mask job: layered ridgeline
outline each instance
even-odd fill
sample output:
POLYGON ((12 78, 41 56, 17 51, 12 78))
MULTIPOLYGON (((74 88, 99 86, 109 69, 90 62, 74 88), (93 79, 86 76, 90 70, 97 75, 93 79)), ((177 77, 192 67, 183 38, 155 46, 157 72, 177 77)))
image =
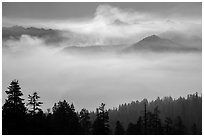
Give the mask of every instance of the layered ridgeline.
POLYGON ((133 43, 132 44, 126 41, 126 43, 124 42, 119 43, 121 44, 111 44, 110 40, 109 41, 110 44, 97 44, 97 40, 95 41, 90 42, 90 40, 87 36, 74 33, 75 32, 52 29, 37 28, 33 27, 26 28, 19 26, 14 26, 12 27, 3 27, 2 30, 2 39, 5 40, 14 39, 18 39, 23 35, 27 35, 35 37, 42 38, 46 43, 51 44, 62 43, 62 41, 65 46, 64 50, 62 51, 73 53, 101 53, 105 52, 105 53, 109 52, 122 53, 133 53, 139 51, 144 51, 165 52, 200 52, 202 51, 201 38, 197 38, 197 37, 193 39, 187 38, 183 38, 179 41, 178 39, 173 38, 172 40, 170 39, 162 38, 162 33, 160 37, 156 35, 152 35, 148 36, 137 42, 133 43), (186 42, 191 43, 191 45, 186 44, 186 42), (194 44, 197 46, 192 46, 194 44))
POLYGON ((11 39, 18 40, 22 37, 20 36, 27 35, 29 36, 41 38, 45 40, 45 42, 50 43, 55 43, 63 41, 65 38, 61 35, 61 31, 53 29, 49 29, 39 28, 31 27, 25 28, 21 26, 15 26, 11 27, 3 27, 2 30, 2 40, 7 40, 11 39))

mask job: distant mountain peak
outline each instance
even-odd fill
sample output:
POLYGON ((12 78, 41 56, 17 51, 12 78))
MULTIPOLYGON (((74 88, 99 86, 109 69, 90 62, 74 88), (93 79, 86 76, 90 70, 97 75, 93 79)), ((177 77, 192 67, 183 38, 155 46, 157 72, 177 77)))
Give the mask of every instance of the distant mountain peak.
POLYGON ((141 40, 144 41, 155 41, 160 40, 162 39, 158 36, 156 35, 153 35, 146 37, 143 39, 141 40))
POLYGON ((180 44, 175 42, 168 39, 160 38, 160 37, 156 35, 153 35, 146 37, 140 41, 130 46, 123 50, 125 51, 128 52, 126 51, 132 52, 141 50, 152 51, 162 52, 165 51, 186 51, 184 52, 189 51, 199 51, 199 49, 198 48, 190 47, 186 47, 180 44))

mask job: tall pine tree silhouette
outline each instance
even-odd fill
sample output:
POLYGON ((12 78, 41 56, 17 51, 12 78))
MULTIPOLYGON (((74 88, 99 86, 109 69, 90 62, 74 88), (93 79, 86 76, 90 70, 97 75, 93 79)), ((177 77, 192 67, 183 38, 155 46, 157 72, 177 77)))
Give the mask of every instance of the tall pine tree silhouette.
POLYGON ((30 110, 29 111, 30 113, 28 114, 28 118, 30 126, 30 130, 29 132, 33 134, 45 134, 44 129, 45 125, 44 123, 45 117, 41 108, 40 107, 43 103, 39 101, 39 97, 40 98, 37 93, 38 92, 34 92, 32 95, 28 95, 28 101, 27 105, 30 106, 30 110))
POLYGON ((143 127, 143 121, 141 115, 138 119, 136 126, 137 130, 137 134, 139 135, 143 134, 143 129, 142 131, 143 127))
POLYGON ((158 134, 156 135, 161 134, 162 134, 162 130, 161 121, 159 117, 159 114, 160 112, 157 105, 154 109, 154 113, 153 116, 154 116, 153 120, 153 124, 154 134, 158 134))
POLYGON ((8 89, 9 90, 5 91, 8 96, 8 97, 6 100, 4 106, 3 104, 2 118, 3 128, 2 126, 3 132, 3 134, 23 134, 25 133, 26 109, 26 108, 23 102, 24 98, 23 100, 21 97, 23 94, 19 85, 18 80, 13 80, 8 88, 8 89))
POLYGON ((145 102, 144 107, 145 107, 144 110, 144 133, 147 134, 147 111, 146 106, 147 102, 145 102))
POLYGON ((53 129, 54 133, 52 134, 58 134, 62 135, 69 134, 80 134, 80 125, 78 121, 78 117, 76 112, 75 111, 74 106, 73 104, 69 105, 65 100, 63 101, 59 101, 56 105, 56 102, 53 108, 53 129))
POLYGON ((90 130, 91 126, 90 118, 88 110, 87 111, 84 107, 80 112, 80 116, 79 114, 80 120, 79 120, 82 130, 82 134, 86 134, 84 135, 90 134, 90 130))
POLYGON ((96 109, 96 118, 93 124, 93 134, 98 135, 106 135, 110 133, 109 124, 108 125, 109 120, 109 116, 107 111, 104 109, 105 105, 103 102, 100 107, 96 109))
POLYGON ((38 92, 34 92, 31 96, 29 93, 28 98, 28 104, 27 105, 31 106, 31 110, 28 111, 33 115, 37 114, 35 113, 41 111, 42 111, 40 107, 43 103, 39 101, 39 97, 40 98, 37 93, 38 92))

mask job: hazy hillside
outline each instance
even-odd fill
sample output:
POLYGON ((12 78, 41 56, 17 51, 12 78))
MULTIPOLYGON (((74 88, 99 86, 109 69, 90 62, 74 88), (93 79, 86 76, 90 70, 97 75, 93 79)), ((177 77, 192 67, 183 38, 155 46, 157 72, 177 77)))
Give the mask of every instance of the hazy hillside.
MULTIPOLYGON (((179 99, 174 99, 171 97, 166 97, 162 98, 162 99, 158 97, 156 100, 150 101, 146 99, 144 99, 141 101, 133 101, 130 103, 126 103, 121 105, 120 104, 118 108, 108 109, 110 120, 110 127, 114 132, 116 122, 119 121, 123 124, 124 127, 127 131, 128 125, 129 123, 133 123, 136 124, 140 115, 143 119, 145 108, 145 103, 147 106, 147 113, 149 112, 154 113, 154 109, 158 106, 159 113, 159 117, 161 120, 161 122, 164 126, 166 121, 167 116, 168 117, 173 121, 173 124, 175 122, 177 117, 180 116, 185 127, 185 132, 187 132, 187 134, 191 134, 193 124, 196 124, 197 130, 200 134, 201 133, 202 127, 202 98, 200 95, 199 97, 197 93, 195 94, 191 94, 187 96, 187 98, 183 97, 177 98, 179 99)), ((91 113, 91 119, 94 120, 96 116, 95 117, 95 113, 91 113)))
MULTIPOLYGON (((202 48, 201 48, 197 46, 193 47, 194 46, 185 46, 177 42, 172 41, 172 40, 161 38, 157 35, 153 35, 146 37, 138 42, 134 44, 128 44, 130 43, 125 44, 95 45, 90 43, 90 45, 88 44, 90 41, 88 37, 84 36, 71 32, 65 32, 58 30, 53 29, 35 28, 36 27, 25 28, 21 26, 14 26, 12 27, 3 27, 2 30, 2 38, 3 40, 7 40, 11 38, 19 40, 18 39, 23 35, 27 35, 41 38, 45 40, 45 42, 53 44, 62 42, 66 40, 67 45, 64 49, 64 51, 74 53, 90 53, 109 52, 126 53, 140 51, 148 51, 165 52, 163 51, 180 52, 201 51, 202 48), (87 45, 83 46, 83 43, 87 45), (78 45, 82 45, 82 46, 78 46, 78 45)), ((197 41, 199 42, 198 38, 197 41)), ((189 39, 188 42, 189 44, 189 39)))
POLYGON ((21 26, 15 26, 11 27, 3 27, 2 30, 2 39, 5 40, 11 39, 11 38, 19 40, 22 35, 27 35, 41 38, 45 39, 46 42, 51 43, 61 42, 64 38, 60 33, 62 33, 58 30, 51 29, 37 28, 33 27, 25 28, 21 26))
POLYGON ((125 49, 124 48, 124 52, 134 52, 138 50, 149 51, 163 52, 164 51, 184 52, 191 51, 200 51, 200 49, 196 47, 195 48, 193 47, 188 47, 175 42, 171 40, 167 39, 159 38, 161 37, 154 35, 150 35, 152 36, 149 36, 134 44, 125 49))

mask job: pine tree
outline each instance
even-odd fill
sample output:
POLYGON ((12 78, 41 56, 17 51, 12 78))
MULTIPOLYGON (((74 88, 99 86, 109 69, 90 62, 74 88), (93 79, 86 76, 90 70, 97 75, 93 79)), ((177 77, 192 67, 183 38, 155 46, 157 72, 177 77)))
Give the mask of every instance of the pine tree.
POLYGON ((145 106, 144 113, 144 133, 147 134, 147 114, 146 105, 146 101, 144 105, 145 106))
POLYGON ((168 135, 172 134, 173 127, 172 126, 173 123, 170 117, 166 117, 165 121, 164 130, 165 130, 165 134, 168 135))
POLYGON ((23 131, 24 130, 23 128, 25 123, 26 117, 26 108, 24 105, 23 100, 25 100, 20 97, 24 95, 23 94, 19 85, 18 80, 13 80, 8 88, 8 89, 9 90, 5 91, 8 96, 8 97, 6 100, 4 105, 3 106, 2 117, 3 127, 3 134, 24 134, 23 131))
POLYGON ((93 134, 98 135, 106 135, 110 133, 110 131, 108 121, 109 123, 109 117, 108 112, 104 109, 105 105, 105 104, 102 103, 100 107, 96 109, 96 118, 93 124, 93 134))
POLYGON ((63 101, 59 101, 57 105, 56 102, 53 108, 53 130, 55 131, 54 134, 59 134, 63 135, 68 134, 80 134, 80 125, 78 119, 78 117, 75 111, 73 103, 72 105, 69 105, 65 100, 63 101))
POLYGON ((128 124, 127 132, 126 130, 127 135, 136 135, 136 125, 131 122, 128 124))
POLYGON ((157 105, 154 109, 154 115, 153 113, 154 118, 153 119, 153 123, 154 133, 157 134, 162 134, 162 130, 161 121, 159 117, 159 114, 160 112, 157 105))
POLYGON ((124 135, 125 131, 124 132, 124 128, 120 122, 121 121, 117 121, 116 124, 115 131, 115 135, 124 135))
POLYGON ((184 127, 183 122, 180 116, 177 116, 175 121, 175 125, 173 126, 175 126, 175 130, 176 130, 175 134, 180 135, 184 135, 185 133, 184 129, 185 131, 185 125, 184 127))
POLYGON ((90 129, 91 125, 90 118, 88 110, 87 111, 84 107, 80 112, 80 120, 79 121, 82 128, 82 133, 86 135, 89 134, 90 134, 90 129))
POLYGON ((142 128, 143 130, 143 121, 141 115, 138 119, 136 126, 137 130, 136 130, 138 135, 142 135, 143 133, 142 128))
POLYGON ((43 127, 43 123, 45 119, 45 115, 43 113, 42 109, 40 107, 43 103, 39 101, 39 97, 40 98, 37 93, 38 92, 34 92, 32 95, 28 95, 28 101, 27 106, 31 107, 29 108, 31 109, 27 111, 29 112, 28 118, 30 126, 29 125, 30 130, 29 132, 33 134, 44 134, 44 130, 45 131, 43 127))
POLYGON ((40 112, 41 110, 40 106, 43 104, 43 103, 39 101, 39 97, 40 98, 37 93, 38 92, 34 92, 32 95, 28 95, 28 104, 27 105, 31 106, 31 110, 28 111, 33 115, 37 114, 36 113, 36 112, 40 112))
POLYGON ((146 115, 147 115, 147 125, 146 134, 150 135, 155 133, 155 127, 154 120, 155 122, 154 118, 155 118, 153 113, 148 111, 146 115))

